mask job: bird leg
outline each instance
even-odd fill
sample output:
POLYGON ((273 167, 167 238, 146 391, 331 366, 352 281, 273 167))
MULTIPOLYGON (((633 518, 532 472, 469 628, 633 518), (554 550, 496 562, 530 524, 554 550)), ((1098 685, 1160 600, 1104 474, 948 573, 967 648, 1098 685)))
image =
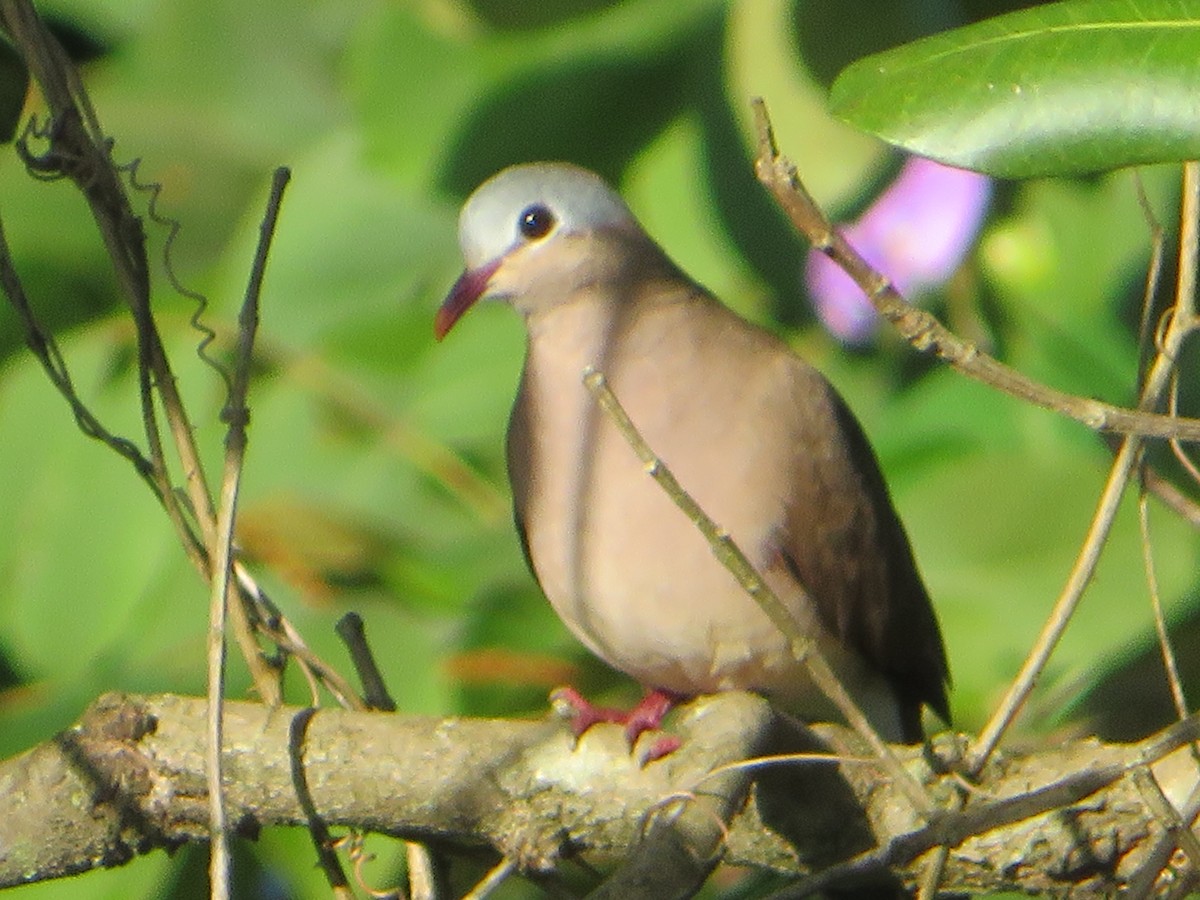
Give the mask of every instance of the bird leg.
MULTIPOLYGON (((624 726, 626 738, 632 750, 642 733, 658 729, 667 713, 683 698, 678 695, 658 689, 649 690, 638 704, 629 711, 594 705, 572 687, 560 687, 550 695, 552 704, 569 712, 568 719, 572 732, 577 739, 592 726, 601 723, 612 723, 624 726)), ((664 757, 679 747, 680 742, 677 737, 666 735, 654 743, 643 763, 647 763, 664 757)))

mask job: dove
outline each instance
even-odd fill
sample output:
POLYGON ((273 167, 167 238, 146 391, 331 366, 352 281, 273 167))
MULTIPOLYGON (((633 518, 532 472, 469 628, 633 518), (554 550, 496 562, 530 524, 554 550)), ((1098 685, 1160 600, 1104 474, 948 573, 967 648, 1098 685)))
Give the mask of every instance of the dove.
POLYGON ((792 654, 788 641, 713 554, 704 537, 656 483, 581 381, 588 368, 601 373, 648 444, 710 517, 732 537, 808 636, 812 638, 877 731, 887 740, 910 743, 922 741, 922 707, 927 706, 948 722, 948 664, 937 618, 872 449, 856 419, 830 383, 775 335, 735 314, 684 273, 642 228, 618 193, 591 171, 564 163, 533 163, 506 168, 475 189, 461 210, 458 235, 466 267, 437 312, 434 331, 440 341, 480 298, 506 301, 525 321, 527 350, 507 434, 507 460, 517 528, 527 561, 548 601, 571 632, 594 654, 648 689, 644 701, 628 713, 593 707, 571 688, 557 695, 574 709, 576 735, 598 721, 625 721, 631 744, 682 699, 727 690, 757 691, 779 708, 815 722, 839 717, 792 654))

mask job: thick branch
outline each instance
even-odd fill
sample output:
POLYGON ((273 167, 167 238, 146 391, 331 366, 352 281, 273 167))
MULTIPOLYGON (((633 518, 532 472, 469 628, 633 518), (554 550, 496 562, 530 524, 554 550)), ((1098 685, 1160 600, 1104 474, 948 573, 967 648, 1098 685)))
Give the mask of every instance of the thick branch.
MULTIPOLYGON (((819 726, 806 736, 772 719, 764 702, 749 695, 727 694, 692 704, 678 725, 684 747, 662 760, 639 769, 616 727, 597 726, 573 750, 566 726, 552 719, 538 722, 427 718, 229 703, 225 754, 229 819, 246 836, 265 826, 306 824, 314 814, 331 826, 353 826, 466 848, 489 845, 526 870, 546 872, 570 854, 606 870, 639 858, 652 864, 618 869, 610 894, 660 877, 673 887, 659 896, 687 893, 720 857, 723 823, 729 821, 724 860, 812 877, 800 884, 816 889, 836 876, 878 875, 890 870, 911 884, 919 876, 921 856, 942 844, 951 846, 942 889, 1061 891, 1100 895, 1126 884, 1166 826, 1147 806, 1132 771, 1149 761, 1166 797, 1177 806, 1200 779, 1184 745, 1200 733, 1196 718, 1142 744, 1109 746, 1088 739, 1030 755, 994 759, 956 812, 961 780, 934 772, 921 748, 896 748, 906 765, 945 806, 926 826, 845 727, 819 726), (760 768, 746 801, 750 775, 740 768, 705 777, 719 766, 764 752, 798 748, 833 751, 847 758, 839 767, 824 757, 760 768)), ((0 764, 0 887, 126 863, 139 853, 207 838, 203 753, 204 699, 108 695, 97 701, 78 724, 52 741, 0 764)), ((934 749, 949 756, 960 745, 946 737, 934 749)))

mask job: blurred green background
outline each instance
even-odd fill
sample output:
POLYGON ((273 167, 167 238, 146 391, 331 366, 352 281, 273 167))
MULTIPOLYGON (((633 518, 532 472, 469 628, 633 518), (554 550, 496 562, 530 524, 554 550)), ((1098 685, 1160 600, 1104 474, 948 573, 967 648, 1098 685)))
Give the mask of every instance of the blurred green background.
MULTIPOLYGON (((693 0, 261 0, 49 0, 38 5, 70 43, 119 160, 141 159, 140 179, 162 181, 161 210, 184 223, 173 253, 181 278, 212 301, 204 319, 227 339, 240 301, 271 169, 281 163, 294 169, 266 281, 239 539, 275 598, 319 653, 349 671, 331 626, 347 609, 359 611, 401 711, 438 714, 543 715, 548 689, 567 681, 619 703, 637 690, 590 659, 555 620, 525 569, 510 521, 501 442, 521 359, 521 324, 508 309, 484 304, 435 346, 431 315, 459 270, 456 209, 477 182, 512 161, 564 158, 596 169, 619 185, 637 215, 683 267, 746 316, 780 331, 844 392, 875 444, 942 620, 953 672, 955 727, 977 729, 1024 657, 1072 562, 1108 467, 1109 451, 1086 429, 993 392, 922 358, 887 335, 871 349, 848 352, 815 325, 800 282, 805 250, 753 179, 748 98, 766 97, 782 144, 819 200, 841 218, 856 214, 899 162, 883 145, 832 120, 822 111, 826 86, 853 58, 1021 4, 930 0, 849 3, 693 0)), ((3 308, 0 318, 0 749, 6 757, 51 736, 103 690, 203 692, 206 590, 185 562, 166 519, 126 464, 78 432, 3 308)), ((1129 172, 1095 178, 1000 185, 977 250, 932 304, 942 318, 1029 375, 1063 389, 1127 405, 1135 395, 1136 325, 1151 237, 1129 172)), ((34 182, 11 154, 0 161, 0 208, 20 268, 40 312, 55 325, 83 394, 110 427, 139 436, 131 335, 87 210, 68 184, 34 182)), ((1019 729, 1026 739, 1100 722, 1115 736, 1155 726, 1166 693, 1150 647, 1150 610, 1133 503, 1126 503, 1093 585, 1019 729), (1103 702, 1079 699, 1101 683, 1103 702)), ((194 355, 193 304, 169 290, 158 266, 157 311, 205 453, 220 459, 222 384, 194 355)), ((202 896, 203 854, 153 855, 121 870, 16 891, 15 897, 202 896)), ((274 831, 239 852, 239 889, 247 896, 325 896, 305 833, 274 831)), ((1156 576, 1172 618, 1184 630, 1196 615, 1198 538, 1163 509, 1150 504, 1156 576)), ((1141 172, 1154 211, 1171 232, 1177 174, 1169 166, 1141 172)), ((397 847, 375 838, 379 883, 397 878, 397 847)), ((230 695, 242 697, 248 679, 235 660, 230 695)))

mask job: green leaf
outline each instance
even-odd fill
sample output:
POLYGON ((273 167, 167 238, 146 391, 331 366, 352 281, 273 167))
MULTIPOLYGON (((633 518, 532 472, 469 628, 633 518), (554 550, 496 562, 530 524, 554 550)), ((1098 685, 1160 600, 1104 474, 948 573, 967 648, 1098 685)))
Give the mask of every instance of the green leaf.
POLYGON ((1094 172, 1138 164, 1186 160, 1200 154, 1200 4, 1166 0, 1081 0, 1034 8, 944 33, 857 61, 842 72, 831 89, 831 105, 836 115, 909 151, 955 165, 1009 178, 1094 172))
MULTIPOLYGON (((432 180, 463 196, 487 176, 507 164, 532 158, 572 159, 611 177, 674 115, 686 94, 687 59, 680 55, 682 43, 718 18, 724 5, 714 0, 681 0, 667 5, 655 0, 636 0, 612 5, 554 27, 519 31, 487 29, 460 18, 436 21, 414 4, 380 4, 375 15, 366 18, 348 53, 350 91, 361 118, 368 156, 409 184, 427 185, 432 180), (421 86, 404 93, 404 115, 396 115, 397 86, 421 86)), ((516 12, 515 17, 527 20, 545 16, 516 12)))

